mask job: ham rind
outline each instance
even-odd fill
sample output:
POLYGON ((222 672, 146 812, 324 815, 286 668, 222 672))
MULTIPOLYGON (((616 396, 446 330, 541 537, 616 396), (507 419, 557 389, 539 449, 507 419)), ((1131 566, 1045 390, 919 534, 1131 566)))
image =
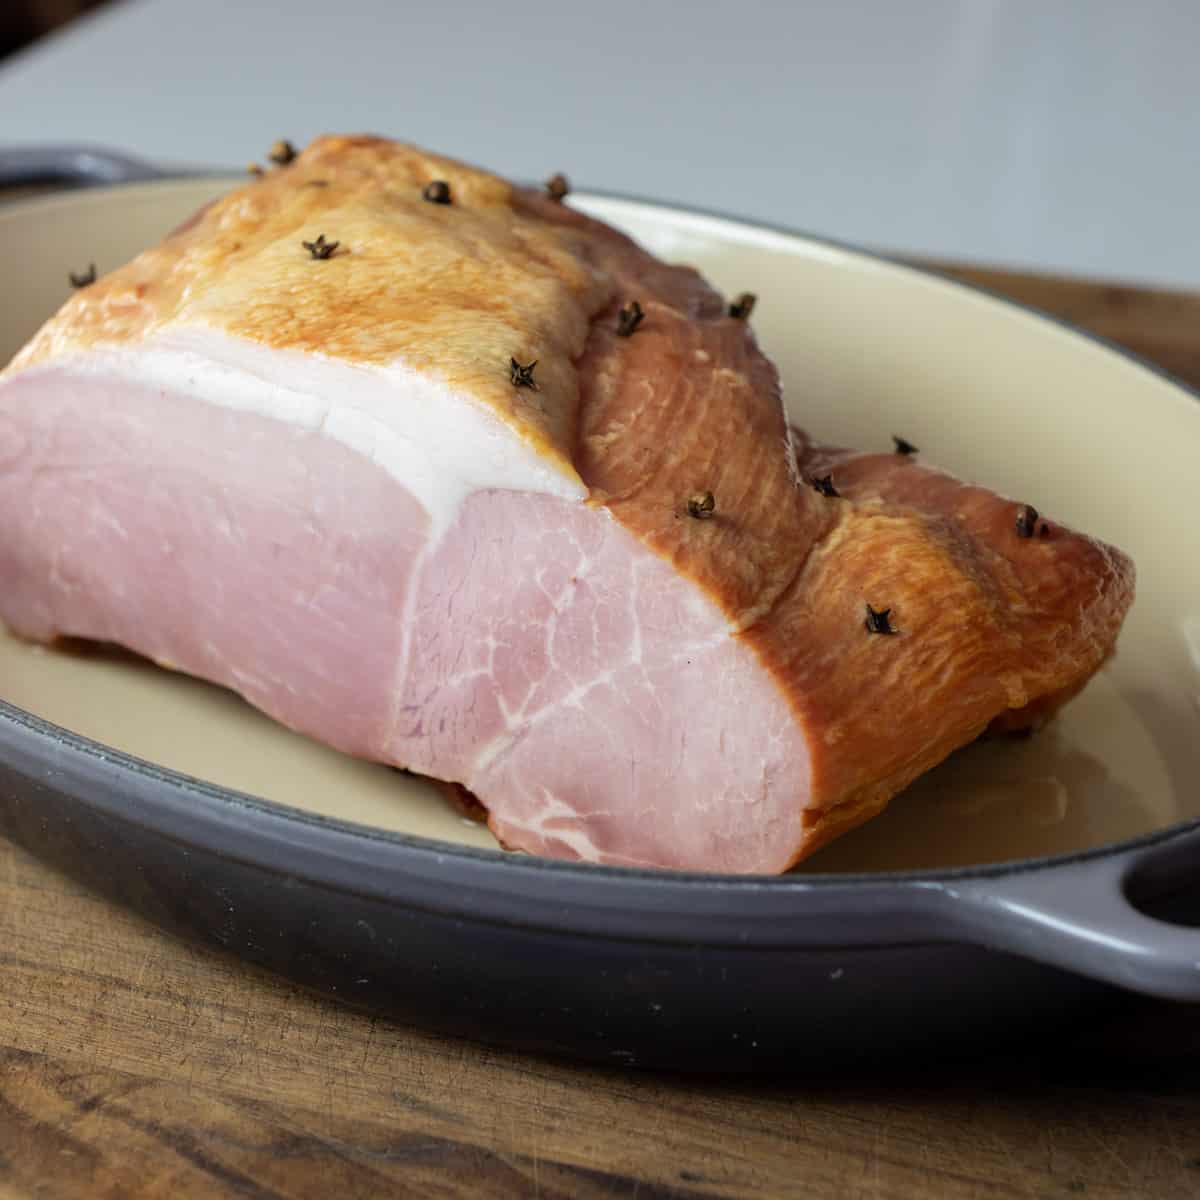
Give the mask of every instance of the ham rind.
POLYGON ((1051 522, 1030 539, 1015 532, 1016 504, 895 455, 861 455, 817 446, 786 424, 777 376, 750 331, 694 271, 659 263, 623 236, 540 193, 382 138, 320 138, 291 165, 218 201, 160 245, 75 295, 0 376, 0 619, 29 639, 98 638, 234 689, 273 718, 341 750, 449 781, 477 796, 502 844, 531 853, 606 863, 730 872, 777 873, 880 809, 908 782, 987 728, 1033 723, 1078 690, 1111 653, 1134 588, 1132 566, 1121 553, 1051 522), (631 336, 620 336, 618 312, 636 299, 646 316, 631 336), (891 635, 865 629, 866 605, 890 609, 891 635), (421 192, 433 180, 449 183, 451 204, 428 203, 421 192), (340 246, 323 260, 302 247, 320 234, 340 246), (822 495, 805 481, 830 474, 838 496, 822 495), (537 364, 526 387, 511 363, 537 364), (711 491, 713 512, 688 502, 711 491))

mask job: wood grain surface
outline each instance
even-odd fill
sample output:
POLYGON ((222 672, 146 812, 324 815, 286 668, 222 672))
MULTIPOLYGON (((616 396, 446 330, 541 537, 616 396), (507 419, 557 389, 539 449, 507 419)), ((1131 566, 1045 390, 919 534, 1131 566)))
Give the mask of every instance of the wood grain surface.
MULTIPOLYGON (((885 1076, 743 1080, 665 1077, 551 1062, 446 1039, 347 1012, 227 958, 177 942, 0 841, 0 1199, 246 1196, 351 1199, 388 1196, 709 1197, 925 1198, 1200 1197, 1200 1006, 1175 1006, 1131 998, 1099 1025, 1082 1025, 1071 1038, 999 1060, 911 1067, 885 1076)), ((1130 347, 1200 384, 1200 297, 943 265, 944 270, 1052 311, 1130 347)))

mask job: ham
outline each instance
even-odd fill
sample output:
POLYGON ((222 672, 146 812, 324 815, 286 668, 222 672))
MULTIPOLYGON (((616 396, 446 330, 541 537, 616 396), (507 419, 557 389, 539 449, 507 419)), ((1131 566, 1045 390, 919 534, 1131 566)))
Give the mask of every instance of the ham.
POLYGON ((158 246, 75 294, 0 376, 0 618, 26 639, 98 638, 231 688, 274 718, 337 749, 451 782, 477 796, 502 844, 531 853, 605 863, 729 872, 778 873, 882 808, 913 779, 991 726, 1017 728, 1042 719, 1082 686, 1110 655, 1133 594, 1133 566, 1122 553, 900 454, 860 454, 821 446, 787 425, 775 369, 757 347, 749 322, 690 269, 667 265, 560 200, 409 146, 371 137, 321 137, 288 166, 219 200, 158 246))

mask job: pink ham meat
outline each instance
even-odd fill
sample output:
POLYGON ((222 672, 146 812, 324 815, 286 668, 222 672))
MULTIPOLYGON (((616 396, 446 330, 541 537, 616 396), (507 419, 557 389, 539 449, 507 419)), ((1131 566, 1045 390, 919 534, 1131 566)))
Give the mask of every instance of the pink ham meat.
POLYGON ((781 872, 830 838, 875 814, 907 783, 993 723, 1026 724, 1076 691, 1110 654, 1132 595, 1132 566, 1121 553, 1050 522, 1020 537, 1015 504, 897 455, 863 456, 815 447, 786 427, 776 375, 748 328, 692 270, 662 265, 622 236, 548 197, 405 145, 368 137, 325 137, 287 167, 220 200, 162 244, 73 296, 0 377, 0 618, 26 639, 100 638, 229 687, 281 722, 344 751, 457 783, 480 799, 501 842, 532 853, 607 863, 753 873, 781 872), (866 605, 889 610, 885 633, 865 628, 866 605), (449 204, 425 199, 434 181, 448 184, 449 204), (835 496, 806 485, 828 474, 835 496), (339 243, 327 258, 305 244, 339 243))

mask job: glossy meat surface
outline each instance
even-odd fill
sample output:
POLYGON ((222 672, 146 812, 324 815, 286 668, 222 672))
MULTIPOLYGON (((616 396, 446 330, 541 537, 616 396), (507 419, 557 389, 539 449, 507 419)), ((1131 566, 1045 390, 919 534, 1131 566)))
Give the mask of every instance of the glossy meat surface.
POLYGON ((1026 723, 1074 693, 1111 653, 1134 587, 1127 557, 1049 520, 1025 538, 1016 533, 1018 505, 897 454, 863 455, 817 446, 786 424, 776 374, 744 321, 693 270, 661 264, 624 237, 560 203, 461 164, 378 138, 323 138, 290 166, 219 201, 162 244, 73 297, 0 378, 0 617, 27 638, 100 637, 233 688, 274 717, 338 748, 458 783, 479 797, 499 838, 513 848, 592 861, 738 872, 777 872, 876 812, 913 778, 994 723, 1026 723), (890 610, 888 634, 865 629, 867 606, 890 610), (645 317, 622 337, 620 311, 636 299, 645 317), (302 247, 321 234, 340 246, 324 260, 302 247), (448 182, 451 204, 422 198, 430 181, 448 182), (516 381, 511 362, 536 364, 531 388, 516 381))

